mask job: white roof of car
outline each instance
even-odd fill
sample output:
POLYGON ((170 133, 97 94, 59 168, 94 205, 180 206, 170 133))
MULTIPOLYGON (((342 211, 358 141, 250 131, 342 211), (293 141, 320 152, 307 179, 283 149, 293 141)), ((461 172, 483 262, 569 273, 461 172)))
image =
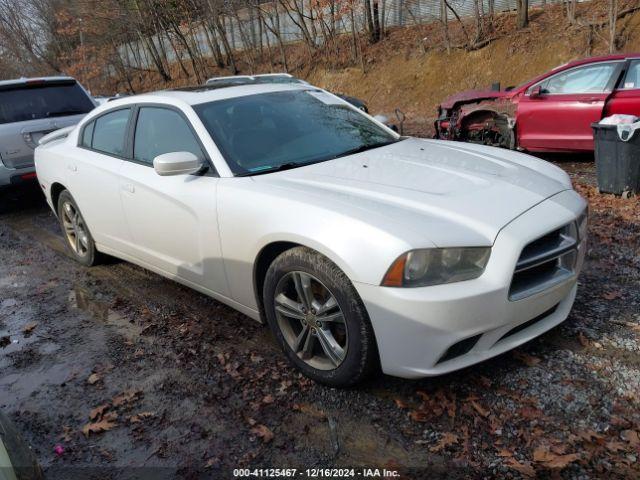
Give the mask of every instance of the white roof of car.
POLYGON ((206 83, 211 83, 228 80, 241 78, 251 79, 265 77, 278 77, 295 78, 291 74, 285 73, 262 73, 264 74, 246 75, 239 75, 229 76, 213 77, 207 80, 206 83))
POLYGON ((74 77, 62 76, 52 76, 48 77, 36 77, 28 78, 24 77, 17 79, 13 79, 0 81, 0 87, 4 86, 20 84, 25 84, 33 82, 65 81, 75 81, 74 77))
POLYGON ((126 104, 142 102, 161 102, 165 101, 172 104, 177 102, 181 102, 191 105, 196 105, 213 101, 271 92, 317 89, 319 88, 303 84, 276 83, 274 84, 256 84, 218 87, 215 85, 207 85, 185 89, 165 90, 142 94, 124 97, 112 101, 107 104, 111 107, 126 104))

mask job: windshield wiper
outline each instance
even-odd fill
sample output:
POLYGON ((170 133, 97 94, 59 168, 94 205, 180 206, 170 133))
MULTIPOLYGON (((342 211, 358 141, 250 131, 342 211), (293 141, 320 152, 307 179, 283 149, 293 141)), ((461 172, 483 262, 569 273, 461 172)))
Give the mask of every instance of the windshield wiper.
POLYGON ((260 170, 244 172, 234 175, 238 177, 247 176, 251 176, 270 173, 288 170, 307 165, 310 163, 303 163, 289 162, 280 165, 260 170))
POLYGON ((347 156, 363 152, 369 150, 385 146, 395 143, 402 139, 393 139, 395 140, 381 142, 370 144, 364 144, 336 155, 331 158, 338 158, 347 156))

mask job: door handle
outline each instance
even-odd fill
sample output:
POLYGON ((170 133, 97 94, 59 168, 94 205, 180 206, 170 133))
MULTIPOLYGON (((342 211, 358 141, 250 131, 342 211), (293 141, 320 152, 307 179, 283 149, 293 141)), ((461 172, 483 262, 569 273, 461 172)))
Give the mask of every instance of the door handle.
POLYGON ((600 101, 600 99, 598 98, 586 98, 588 99, 583 99, 578 102, 582 103, 596 103, 600 101))
POLYGON ((73 172, 76 172, 77 170, 77 166, 72 164, 69 164, 68 167, 69 170, 73 172))
POLYGON ((123 184, 123 189, 128 192, 130 193, 134 193, 135 192, 135 188, 134 185, 129 184, 125 184, 124 186, 123 184))

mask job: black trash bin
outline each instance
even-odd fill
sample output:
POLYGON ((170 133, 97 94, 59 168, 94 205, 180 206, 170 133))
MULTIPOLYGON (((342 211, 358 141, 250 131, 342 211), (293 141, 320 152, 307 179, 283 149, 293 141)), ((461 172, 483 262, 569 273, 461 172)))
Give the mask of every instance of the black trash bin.
POLYGON ((636 130, 632 137, 625 141, 620 139, 615 125, 603 125, 593 122, 592 127, 594 132, 595 154, 598 187, 600 192, 621 195, 626 192, 636 194, 640 192, 640 130, 636 130))

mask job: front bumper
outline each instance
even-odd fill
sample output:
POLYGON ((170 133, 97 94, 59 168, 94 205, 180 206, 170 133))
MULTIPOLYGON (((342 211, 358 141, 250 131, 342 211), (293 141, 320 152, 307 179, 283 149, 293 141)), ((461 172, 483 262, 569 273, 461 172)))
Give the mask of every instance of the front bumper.
POLYGON ((534 338, 567 319, 576 295, 578 275, 582 267, 586 246, 586 238, 580 241, 574 274, 545 290, 516 301, 509 300, 509 292, 516 263, 524 247, 538 237, 576 220, 587 204, 575 191, 569 190, 560 193, 527 211, 503 228, 495 240, 489 262, 482 276, 470 281, 420 288, 393 288, 357 283, 356 287, 368 311, 376 336, 383 371, 388 374, 408 378, 417 378, 443 374, 466 367, 500 354, 534 338))

